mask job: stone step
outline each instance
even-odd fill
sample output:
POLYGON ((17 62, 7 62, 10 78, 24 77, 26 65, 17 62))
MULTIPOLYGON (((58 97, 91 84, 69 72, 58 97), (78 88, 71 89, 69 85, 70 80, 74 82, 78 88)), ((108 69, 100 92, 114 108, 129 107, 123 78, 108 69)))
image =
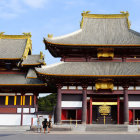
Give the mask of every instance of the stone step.
POLYGON ((26 131, 30 130, 30 126, 0 126, 0 131, 13 131, 11 132, 18 131, 26 131))
POLYGON ((87 125, 86 127, 86 131, 128 131, 128 126, 126 125, 87 125))

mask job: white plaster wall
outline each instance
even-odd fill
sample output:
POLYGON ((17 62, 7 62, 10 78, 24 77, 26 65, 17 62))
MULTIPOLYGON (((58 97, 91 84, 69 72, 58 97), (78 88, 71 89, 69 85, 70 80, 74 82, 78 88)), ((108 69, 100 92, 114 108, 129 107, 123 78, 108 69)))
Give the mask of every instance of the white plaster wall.
POLYGON ((117 85, 116 87, 115 85, 113 90, 117 90, 117 85))
POLYGON ((35 108, 31 108, 30 111, 32 113, 36 112, 35 111, 35 108))
POLYGON ((21 113, 21 108, 17 108, 17 113, 21 113))
POLYGON ((128 107, 140 107, 140 101, 129 101, 128 103, 128 107))
POLYGON ((136 86, 136 90, 140 90, 140 86, 136 86))
POLYGON ((63 86, 62 89, 67 89, 67 86, 63 86))
POLYGON ((123 90, 123 87, 121 86, 119 86, 119 90, 123 90))
POLYGON ((131 86, 127 89, 130 90, 134 90, 134 86, 131 86))
POLYGON ((76 86, 69 86, 69 89, 76 89, 76 86))
POLYGON ((82 101, 62 101, 61 103, 61 107, 82 107, 82 101))
POLYGON ((29 113, 29 108, 23 108, 23 113, 29 113))
POLYGON ((1 114, 0 117, 0 125, 20 125, 21 117, 21 115, 19 114, 1 114))
MULTIPOLYGON (((23 115, 23 125, 31 125, 31 118, 36 118, 36 115, 30 115, 30 114, 29 115, 28 114, 27 115, 23 115)), ((34 119, 32 120, 35 121, 34 119)), ((37 121, 36 122, 37 123, 37 121)), ((34 123, 35 123, 35 122, 34 123)))
POLYGON ((82 86, 78 86, 77 88, 79 89, 83 89, 82 86))
POLYGON ((88 90, 92 90, 92 86, 88 86, 87 89, 88 90))

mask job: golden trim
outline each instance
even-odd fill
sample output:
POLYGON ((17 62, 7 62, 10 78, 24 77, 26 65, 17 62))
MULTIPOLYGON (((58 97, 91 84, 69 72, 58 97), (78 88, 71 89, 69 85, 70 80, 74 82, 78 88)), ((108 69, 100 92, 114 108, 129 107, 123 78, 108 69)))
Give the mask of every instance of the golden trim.
POLYGON ((30 79, 34 78, 32 79, 37 79, 37 77, 28 77, 26 78, 32 78, 30 79))
POLYGON ((139 46, 140 48, 140 44, 67 44, 57 43, 49 42, 45 40, 45 43, 56 45, 60 45, 71 46, 95 46, 99 47, 97 46, 102 47, 107 47, 105 46, 110 47, 117 46, 115 47, 120 46, 129 46, 127 47, 135 46, 135 47, 139 46))
POLYGON ((44 86, 45 85, 46 87, 46 84, 0 84, 0 86, 10 86, 8 85, 13 86, 44 86))
POLYGON ((31 65, 40 65, 42 63, 38 63, 34 64, 21 64, 22 66, 26 65, 24 66, 28 65, 26 66, 31 65))
POLYGON ((25 59, 28 55, 28 54, 30 50, 32 54, 32 41, 30 37, 30 35, 27 40, 26 46, 23 54, 23 58, 25 59))
POLYGON ((117 105, 117 102, 92 102, 92 105, 117 105))
POLYGON ((89 77, 129 77, 127 76, 131 77, 140 76, 140 75, 70 75, 58 74, 54 74, 42 73, 37 71, 38 74, 46 75, 53 76, 72 76, 79 77, 77 76, 86 77, 84 76, 89 77))
POLYGON ((8 105, 9 97, 10 96, 6 96, 5 101, 5 105, 8 105))
POLYGON ((43 57, 43 53, 44 52, 40 51, 40 59, 43 60, 44 56, 43 57))
POLYGON ((130 24, 131 26, 129 19, 128 20, 129 15, 128 11, 124 12, 124 11, 119 12, 122 14, 89 14, 90 11, 86 11, 88 12, 84 12, 80 15, 82 15, 82 19, 80 25, 81 29, 83 26, 84 18, 103 18, 107 19, 114 18, 126 18, 127 20, 128 28, 130 28, 130 24))
POLYGON ((23 96, 23 105, 25 105, 25 96, 23 96))
POLYGON ((0 58, 0 60, 20 60, 22 58, 0 58))
POLYGON ((14 96, 14 105, 16 105, 17 97, 18 96, 14 96))
POLYGON ((17 97, 18 96, 14 96, 14 105, 16 105, 17 97))
POLYGON ((6 32, 0 32, 0 39, 26 39, 31 38, 31 33, 23 33, 23 35, 7 35, 3 34, 6 32))
POLYGON ((114 84, 111 82, 107 82, 109 81, 105 82, 101 81, 102 82, 96 82, 95 85, 96 90, 103 89, 109 89, 113 90, 114 88, 114 84))
POLYGON ((20 103, 21 106, 23 103, 23 96, 21 96, 20 103))
POLYGON ((30 105, 32 105, 32 96, 30 96, 30 105))

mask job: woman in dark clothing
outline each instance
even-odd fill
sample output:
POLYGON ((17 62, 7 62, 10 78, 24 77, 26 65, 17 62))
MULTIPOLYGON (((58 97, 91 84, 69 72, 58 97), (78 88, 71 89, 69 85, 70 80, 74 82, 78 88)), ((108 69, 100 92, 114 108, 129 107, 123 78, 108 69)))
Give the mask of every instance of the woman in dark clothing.
POLYGON ((50 133, 51 123, 51 119, 49 119, 48 124, 48 133, 50 133))
POLYGON ((47 119, 44 119, 44 121, 42 123, 44 131, 44 133, 45 133, 47 126, 47 119))

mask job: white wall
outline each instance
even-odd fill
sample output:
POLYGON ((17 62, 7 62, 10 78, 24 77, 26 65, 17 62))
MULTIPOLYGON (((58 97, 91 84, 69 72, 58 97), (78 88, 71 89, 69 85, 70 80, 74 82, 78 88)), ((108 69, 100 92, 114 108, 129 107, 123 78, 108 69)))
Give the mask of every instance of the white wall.
POLYGON ((61 107, 82 107, 82 101, 62 101, 61 103, 61 107))
POLYGON ((140 101, 129 101, 128 103, 128 107, 140 107, 140 101))
POLYGON ((20 125, 21 117, 21 115, 19 114, 0 114, 0 125, 20 125))
MULTIPOLYGON (((21 121, 21 114, 0 114, 0 125, 20 125, 21 121)), ((33 125, 37 125, 37 116, 33 114, 24 114, 23 117, 23 125, 31 125, 31 120, 33 117, 33 125)), ((38 115, 38 117, 41 116, 43 117, 43 121, 45 117, 46 118, 47 118, 48 121, 49 119, 49 115, 38 115)), ((52 124, 54 121, 53 116, 52 118, 52 124)))

